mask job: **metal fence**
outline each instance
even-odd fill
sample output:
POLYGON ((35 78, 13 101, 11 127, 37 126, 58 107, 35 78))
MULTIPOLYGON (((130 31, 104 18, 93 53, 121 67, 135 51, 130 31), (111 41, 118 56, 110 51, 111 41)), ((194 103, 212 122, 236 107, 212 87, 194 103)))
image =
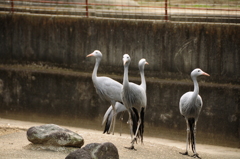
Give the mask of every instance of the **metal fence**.
POLYGON ((66 15, 77 16, 109 18, 138 19, 158 20, 177 21, 186 21, 207 22, 236 23, 240 23, 240 1, 236 0, 134 0, 67 0, 5 0, 0 2, 0 12, 8 12, 13 14, 20 12, 36 14, 45 14, 66 15))

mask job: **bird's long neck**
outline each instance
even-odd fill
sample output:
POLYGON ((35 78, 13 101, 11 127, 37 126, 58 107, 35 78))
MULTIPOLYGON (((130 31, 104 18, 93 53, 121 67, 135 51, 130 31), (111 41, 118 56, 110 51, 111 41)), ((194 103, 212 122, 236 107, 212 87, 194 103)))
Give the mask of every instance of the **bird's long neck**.
POLYGON ((192 78, 194 85, 194 89, 191 99, 192 97, 192 101, 195 102, 199 93, 199 86, 197 80, 197 78, 196 77, 192 77, 192 78))
POLYGON ((146 82, 144 72, 144 67, 142 66, 143 67, 139 67, 141 79, 141 85, 144 89, 145 91, 146 89, 146 82))
POLYGON ((124 89, 125 88, 129 86, 128 72, 128 65, 124 65, 124 71, 123 84, 124 89))
POLYGON ((98 68, 101 60, 101 58, 96 58, 96 60, 94 68, 92 75, 92 79, 94 83, 96 81, 98 68))

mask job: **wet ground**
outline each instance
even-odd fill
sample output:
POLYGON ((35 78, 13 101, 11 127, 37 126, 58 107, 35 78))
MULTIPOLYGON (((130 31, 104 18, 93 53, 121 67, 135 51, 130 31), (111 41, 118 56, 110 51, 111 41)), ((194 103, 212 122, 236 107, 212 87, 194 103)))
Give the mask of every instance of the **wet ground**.
MULTIPOLYGON (((69 129, 81 135, 85 140, 85 145, 94 142, 102 143, 103 142, 112 142, 118 148, 120 159, 153 159, 157 158, 164 159, 164 158, 169 159, 190 159, 190 156, 184 156, 178 153, 184 151, 185 146, 185 142, 181 142, 176 140, 172 140, 161 138, 146 136, 144 139, 144 145, 138 144, 134 147, 138 150, 136 151, 128 150, 123 147, 125 146, 129 146, 130 142, 130 135, 124 132, 121 137, 118 131, 113 135, 102 134, 102 131, 91 129, 59 125, 69 129)), ((34 148, 31 144, 26 137, 26 133, 27 129, 33 126, 41 125, 46 123, 33 122, 9 119, 0 118, 0 149, 1 159, 17 159, 21 158, 28 159, 33 158, 40 159, 45 158, 52 159, 56 159, 65 158, 70 152, 63 149, 52 149, 44 150, 39 146, 34 148)), ((240 149, 202 144, 197 144, 197 148, 198 152, 202 158, 207 159, 240 159, 240 149)))

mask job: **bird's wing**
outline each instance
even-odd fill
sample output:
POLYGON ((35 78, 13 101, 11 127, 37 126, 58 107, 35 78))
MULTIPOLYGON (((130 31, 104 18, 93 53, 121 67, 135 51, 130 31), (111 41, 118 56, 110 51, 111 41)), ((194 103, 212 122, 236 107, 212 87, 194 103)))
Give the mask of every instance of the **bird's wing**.
POLYGON ((184 116, 185 116, 186 106, 187 108, 188 94, 190 92, 186 92, 188 93, 183 94, 180 99, 179 103, 179 107, 180 113, 184 116))
POLYGON ((110 78, 106 77, 98 77, 98 81, 96 85, 95 86, 97 92, 102 99, 111 100, 120 101, 121 103, 121 95, 120 95, 122 87, 122 84, 110 78))
POLYGON ((198 112, 199 114, 203 105, 202 99, 200 95, 198 95, 195 105, 198 109, 198 112))
POLYGON ((129 88, 127 93, 127 96, 126 96, 129 104, 131 104, 131 106, 138 107, 146 107, 147 100, 146 95, 146 93, 144 89, 140 86, 134 83, 130 82, 129 84, 129 88))
POLYGON ((190 100, 193 93, 194 92, 188 92, 184 94, 180 99, 179 106, 180 112, 183 116, 188 117, 197 117, 199 114, 201 110, 202 104, 202 100, 200 96, 201 95, 198 95, 196 100, 194 104, 191 100, 190 100))

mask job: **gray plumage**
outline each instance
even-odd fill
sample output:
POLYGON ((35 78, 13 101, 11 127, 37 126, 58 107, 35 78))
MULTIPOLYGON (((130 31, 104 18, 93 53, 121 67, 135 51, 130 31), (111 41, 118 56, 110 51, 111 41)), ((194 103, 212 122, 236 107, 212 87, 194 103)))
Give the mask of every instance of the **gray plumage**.
MULTIPOLYGON (((108 110, 105 113, 102 123, 102 126, 106 121, 105 127, 105 131, 103 132, 108 132, 110 128, 111 123, 113 116, 114 112, 112 110, 112 106, 109 106, 108 110)), ((145 64, 147 64, 149 63, 145 60, 147 59, 142 58, 139 62, 138 64, 140 73, 141 81, 140 87, 141 86, 146 92, 146 82, 145 78, 144 71, 145 64)), ((125 106, 121 103, 117 102, 115 107, 116 111, 116 116, 120 113, 121 113, 127 110, 125 106)))
POLYGON ((129 115, 129 119, 128 123, 129 123, 132 141, 131 142, 132 145, 128 148, 130 149, 134 149, 134 144, 137 140, 137 136, 138 138, 140 135, 141 141, 142 142, 143 142, 144 122, 144 114, 146 109, 147 99, 145 89, 139 85, 135 84, 136 83, 129 82, 128 75, 128 71, 131 60, 130 56, 128 54, 124 54, 123 56, 124 74, 123 80, 122 95, 122 100, 127 110, 129 115))
POLYGON ((145 65, 146 63, 148 66, 149 63, 145 60, 147 59, 142 58, 139 62, 138 64, 140 73, 141 81, 140 87, 141 86, 146 92, 146 83, 144 71, 145 65))
MULTIPOLYGON (((101 98, 106 100, 110 102, 112 106, 114 113, 115 111, 115 106, 116 102, 122 102, 121 95, 122 84, 108 77, 103 76, 99 77, 97 76, 97 72, 100 62, 101 62, 102 54, 99 50, 95 50, 94 52, 86 56, 88 57, 93 56, 97 59, 96 60, 94 68, 92 75, 92 80, 97 93, 100 97, 101 98)), ((112 119, 113 129, 113 134, 114 132, 115 118, 112 119)))
MULTIPOLYGON (((109 133, 111 128, 112 123, 112 119, 116 116, 118 115, 116 114, 122 113, 121 116, 123 116, 123 113, 127 110, 125 106, 122 103, 116 102, 115 107, 115 114, 112 108, 112 105, 110 105, 110 106, 105 113, 103 118, 102 125, 105 123, 105 125, 104 132, 102 133, 107 133, 105 132, 109 133)), ((120 134, 121 136, 121 133, 120 134)))
POLYGON ((194 85, 194 91, 186 92, 188 93, 183 94, 181 98, 180 97, 179 107, 181 115, 184 116, 185 119, 187 124, 187 135, 186 148, 186 152, 180 154, 187 155, 188 155, 188 148, 191 145, 193 153, 194 153, 194 157, 196 157, 200 158, 197 152, 196 151, 195 139, 196 131, 196 126, 200 112, 202 108, 203 104, 201 96, 199 94, 199 88, 198 84, 197 79, 198 76, 203 75, 209 76, 210 75, 206 73, 201 70, 202 69, 196 68, 198 69, 194 69, 191 73, 191 77, 193 81, 194 85))

